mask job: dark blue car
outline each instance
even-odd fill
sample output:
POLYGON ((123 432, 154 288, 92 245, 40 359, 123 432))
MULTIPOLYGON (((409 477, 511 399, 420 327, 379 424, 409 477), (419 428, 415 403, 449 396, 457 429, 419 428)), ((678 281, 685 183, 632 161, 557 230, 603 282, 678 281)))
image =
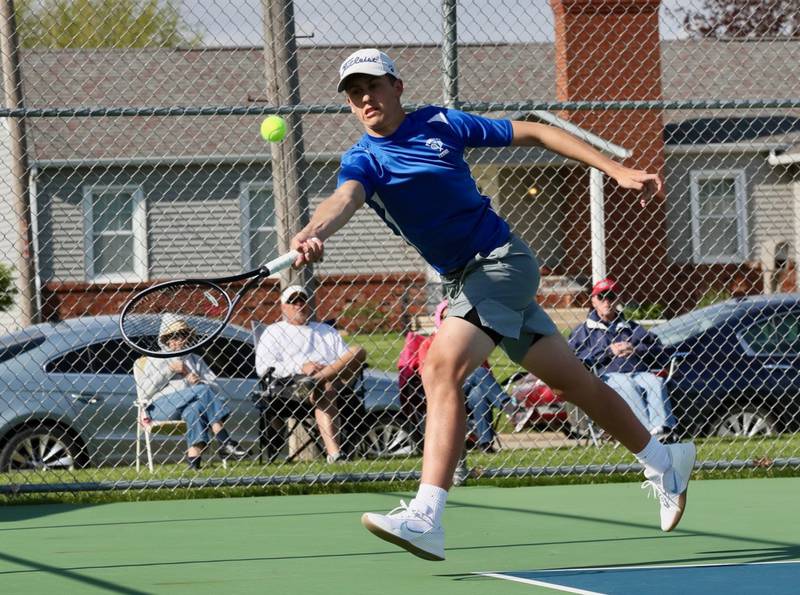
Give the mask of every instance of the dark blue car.
POLYGON ((800 294, 777 294, 732 299, 684 314, 651 329, 664 343, 668 376, 667 384, 681 433, 686 435, 761 436, 798 430, 800 405, 800 294))

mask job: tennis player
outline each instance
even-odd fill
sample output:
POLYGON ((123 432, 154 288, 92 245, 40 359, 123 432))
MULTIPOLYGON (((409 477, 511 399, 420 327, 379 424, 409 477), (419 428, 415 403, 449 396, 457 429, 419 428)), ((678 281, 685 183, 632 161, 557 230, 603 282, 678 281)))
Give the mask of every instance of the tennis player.
POLYGON ((581 408, 600 426, 632 452, 645 469, 646 483, 660 500, 661 530, 670 531, 677 525, 685 509, 687 488, 696 453, 693 443, 663 445, 644 428, 621 397, 584 368, 535 299, 539 281, 538 263, 528 246, 510 232, 509 225, 490 207, 490 199, 480 193, 463 156, 466 147, 542 146, 558 154, 603 171, 621 187, 640 192, 641 205, 662 187, 658 175, 624 167, 560 129, 537 123, 490 119, 432 105, 407 114, 401 103, 404 86, 393 59, 377 49, 362 49, 349 56, 340 66, 338 90, 345 92, 347 104, 366 132, 342 157, 337 190, 317 207, 309 223, 290 242, 300 252, 295 267, 322 259, 324 241, 342 227, 365 202, 439 272, 451 308, 429 351, 421 374, 428 404, 421 483, 415 498, 386 514, 365 513, 361 519, 367 530, 427 560, 445 559, 442 515, 465 433, 464 379, 499 345, 511 359, 540 378, 560 396, 581 408))

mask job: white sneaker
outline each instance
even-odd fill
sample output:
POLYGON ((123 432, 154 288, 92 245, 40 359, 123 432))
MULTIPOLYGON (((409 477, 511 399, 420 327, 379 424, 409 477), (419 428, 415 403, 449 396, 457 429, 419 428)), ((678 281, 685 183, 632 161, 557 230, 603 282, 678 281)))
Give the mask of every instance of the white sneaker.
POLYGON ((672 463, 671 469, 661 475, 645 468, 645 476, 648 480, 642 483, 642 489, 650 488, 652 493, 660 502, 660 518, 662 531, 668 532, 675 528, 681 519, 686 506, 688 486, 689 481, 696 457, 696 446, 692 443, 666 444, 672 463))
POLYGON ((396 508, 385 515, 374 513, 363 513, 361 521, 365 528, 378 537, 401 547, 413 554, 426 560, 441 561, 445 560, 444 543, 444 531, 441 526, 435 527, 433 521, 429 515, 408 507, 405 502, 401 500, 401 506, 396 508))
POLYGON ((334 464, 341 463, 345 461, 345 457, 341 451, 334 454, 326 454, 326 462, 329 464, 334 464))

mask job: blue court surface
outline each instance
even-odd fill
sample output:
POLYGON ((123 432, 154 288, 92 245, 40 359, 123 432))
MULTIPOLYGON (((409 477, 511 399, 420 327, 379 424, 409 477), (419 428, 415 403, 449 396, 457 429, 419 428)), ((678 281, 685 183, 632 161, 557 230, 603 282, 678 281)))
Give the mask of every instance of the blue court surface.
POLYGON ((480 573, 481 575, 551 589, 555 591, 588 595, 630 595, 642 593, 648 595, 708 595, 713 594, 736 595, 744 594, 795 595, 800 593, 800 561, 781 561, 732 564, 650 566, 561 569, 556 570, 491 573, 480 573))

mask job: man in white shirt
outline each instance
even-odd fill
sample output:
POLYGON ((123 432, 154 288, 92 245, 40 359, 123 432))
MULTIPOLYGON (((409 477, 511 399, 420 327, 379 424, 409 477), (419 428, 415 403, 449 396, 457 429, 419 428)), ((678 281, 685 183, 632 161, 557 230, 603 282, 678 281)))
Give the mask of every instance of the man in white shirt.
POLYGON ((341 459, 339 432, 337 397, 341 388, 351 382, 366 360, 366 353, 363 348, 346 344, 337 330, 327 324, 311 321, 311 310, 308 305, 309 293, 300 285, 290 285, 281 294, 282 320, 266 327, 259 339, 256 349, 256 369, 259 376, 264 377, 270 367, 274 368, 274 378, 288 380, 299 375, 311 379, 314 385, 309 397, 315 408, 315 418, 327 452, 327 459, 330 464, 341 459))

